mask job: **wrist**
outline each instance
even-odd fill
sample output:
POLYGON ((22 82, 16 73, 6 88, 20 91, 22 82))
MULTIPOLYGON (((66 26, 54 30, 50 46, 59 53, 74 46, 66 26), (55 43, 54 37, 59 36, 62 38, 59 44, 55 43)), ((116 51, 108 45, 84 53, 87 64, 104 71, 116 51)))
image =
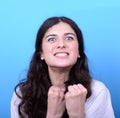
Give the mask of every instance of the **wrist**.
POLYGON ((73 114, 69 115, 69 118, 85 118, 85 114, 84 113, 79 115, 76 114, 72 115, 73 114))
POLYGON ((46 118, 62 118, 62 116, 53 114, 48 113, 46 116, 46 118))

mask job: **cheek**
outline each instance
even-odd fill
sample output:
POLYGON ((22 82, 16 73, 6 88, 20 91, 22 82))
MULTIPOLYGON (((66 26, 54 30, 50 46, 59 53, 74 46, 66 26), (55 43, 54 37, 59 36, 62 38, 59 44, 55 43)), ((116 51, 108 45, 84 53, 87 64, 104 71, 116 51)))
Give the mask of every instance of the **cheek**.
POLYGON ((79 54, 79 49, 78 45, 74 45, 73 47, 72 45, 72 50, 74 54, 74 56, 78 56, 79 54))
POLYGON ((52 47, 47 45, 43 44, 43 49, 42 47, 43 55, 44 57, 48 56, 50 53, 52 49, 52 47))

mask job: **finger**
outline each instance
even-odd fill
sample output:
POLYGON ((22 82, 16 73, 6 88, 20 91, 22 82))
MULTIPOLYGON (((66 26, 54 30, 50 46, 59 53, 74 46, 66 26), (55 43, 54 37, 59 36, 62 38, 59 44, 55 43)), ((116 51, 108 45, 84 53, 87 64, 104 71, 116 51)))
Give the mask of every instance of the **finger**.
POLYGON ((78 86, 80 89, 82 94, 86 95, 87 94, 87 90, 82 84, 78 84, 78 86))
POLYGON ((59 93, 61 100, 64 100, 64 91, 62 90, 60 90, 59 93))
POLYGON ((69 85, 71 86, 68 86, 68 91, 70 92, 74 91, 73 85, 69 85))
POLYGON ((68 91, 65 95, 65 99, 69 98, 70 96, 71 98, 71 93, 68 91))
POLYGON ((48 91, 48 94, 52 92, 53 92, 54 88, 54 86, 51 86, 48 91))
POLYGON ((74 91, 76 94, 81 92, 81 88, 77 85, 73 85, 74 91))
POLYGON ((74 84, 76 85, 69 86, 68 89, 69 92, 74 95, 75 94, 77 94, 81 92, 81 89, 77 86, 79 85, 74 84))
POLYGON ((61 91, 65 92, 66 88, 64 87, 60 88, 61 91))
POLYGON ((49 88, 48 95, 56 96, 59 96, 59 89, 56 87, 55 86, 52 86, 49 88))

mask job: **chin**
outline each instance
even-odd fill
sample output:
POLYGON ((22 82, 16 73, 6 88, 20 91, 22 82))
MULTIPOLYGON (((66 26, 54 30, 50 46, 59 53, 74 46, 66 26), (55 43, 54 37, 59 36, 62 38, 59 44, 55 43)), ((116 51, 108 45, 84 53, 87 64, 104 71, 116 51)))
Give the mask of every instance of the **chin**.
POLYGON ((58 64, 56 65, 55 66, 55 67, 60 68, 70 68, 74 65, 72 64, 58 64))

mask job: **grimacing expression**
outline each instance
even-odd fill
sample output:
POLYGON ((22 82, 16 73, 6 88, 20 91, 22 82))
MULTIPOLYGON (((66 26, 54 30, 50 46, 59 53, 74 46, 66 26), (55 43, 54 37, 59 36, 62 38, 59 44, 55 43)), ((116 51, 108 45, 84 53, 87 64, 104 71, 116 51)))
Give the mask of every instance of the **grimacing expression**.
POLYGON ((76 34, 69 24, 62 22, 59 23, 49 28, 45 34, 43 38, 42 44, 42 48, 41 57, 42 58, 44 59, 48 66, 49 67, 72 67, 76 62, 79 55, 79 49, 78 51, 79 46, 78 41, 76 34))

